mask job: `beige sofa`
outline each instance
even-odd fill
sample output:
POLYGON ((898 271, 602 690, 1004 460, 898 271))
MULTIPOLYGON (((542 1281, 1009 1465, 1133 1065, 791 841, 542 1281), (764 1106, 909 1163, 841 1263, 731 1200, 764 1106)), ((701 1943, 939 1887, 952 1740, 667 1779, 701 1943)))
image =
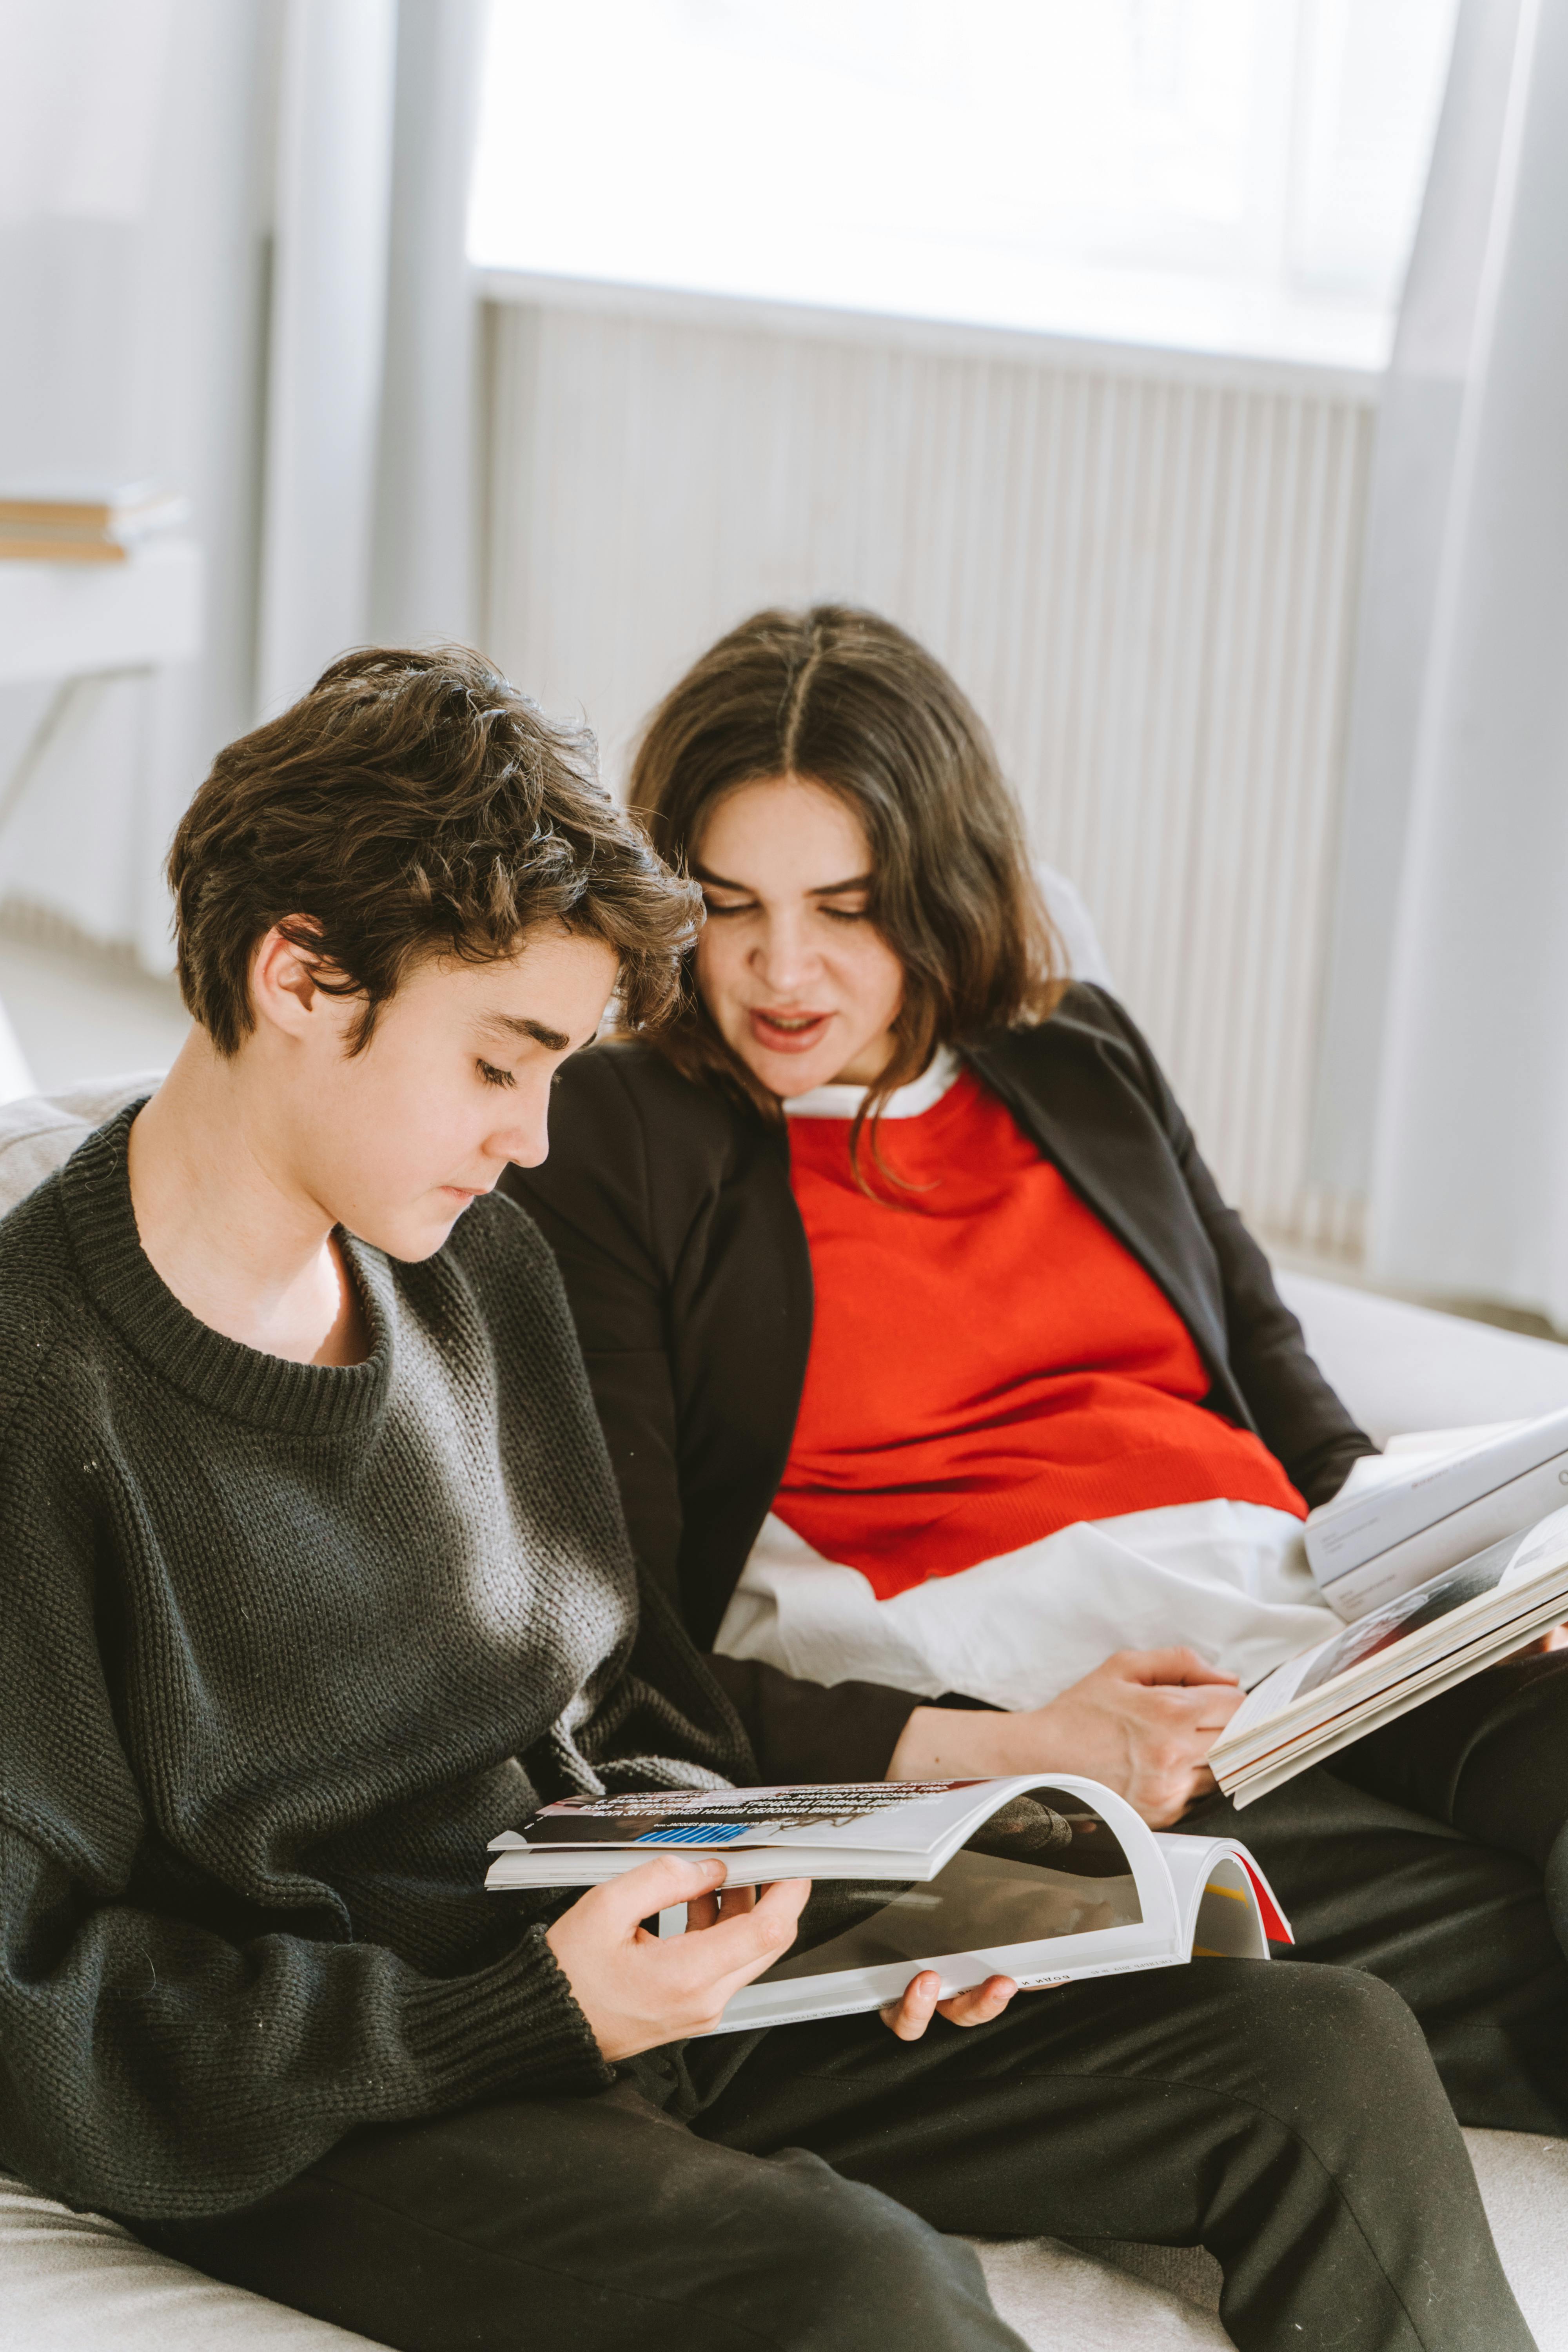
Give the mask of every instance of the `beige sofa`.
MULTIPOLYGON (((365 2340, 213 2283, 145 2249, 110 2221, 69 2210, 14 2183, 0 2182, 0 2352, 325 2352, 365 2340)), ((1282 1285, 1324 1369, 1365 1425, 1380 1439, 1405 1429, 1462 1425, 1568 1407, 1568 1350, 1321 1282, 1284 1276, 1282 1285)), ((1092 2250, 1044 2240, 981 2247, 996 2305, 1037 2352, 1165 2352, 1229 2343, 1215 2315, 1217 2269, 1200 2250, 1098 2245, 1092 2250)), ((1568 2352, 1568 2142, 1478 2131, 1468 2138, 1503 2259, 1542 2352, 1568 2352)), ((50 1171, 98 1120, 155 1079, 87 1087, 47 1103, 34 1097, 0 1106, 0 1213, 50 1171)))

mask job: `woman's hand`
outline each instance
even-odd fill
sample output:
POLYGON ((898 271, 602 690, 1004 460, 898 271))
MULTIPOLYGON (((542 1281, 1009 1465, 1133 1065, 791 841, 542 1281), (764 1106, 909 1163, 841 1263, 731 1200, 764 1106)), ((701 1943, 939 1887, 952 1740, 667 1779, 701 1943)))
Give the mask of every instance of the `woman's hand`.
POLYGON ((934 2014, 939 2014, 955 2025, 965 2027, 987 2022, 1003 2013, 1018 1989, 1013 1979, 998 1974, 945 2000, 939 2000, 941 1979, 937 1972, 926 1970, 911 1979, 900 2000, 884 2007, 879 2012, 882 2022, 900 2039, 911 2042, 922 2038, 934 2014))
POLYGON ((1234 1675, 1209 1664, 1189 1648, 1121 1652, 1039 1709, 1010 1714, 924 1707, 913 1710, 889 1769, 889 1780, 1063 1771, 1097 1779, 1124 1797, 1152 1827, 1167 1827, 1215 1786, 1204 1759, 1243 1698, 1234 1675))
POLYGON ((670 1854, 655 1859, 585 1893, 547 1930, 547 1940, 606 2060, 612 2063, 716 2026, 733 1994, 775 1962, 791 1945, 811 1882, 800 1879, 721 1893, 726 1867, 721 1860, 670 1854), (640 1924, 665 1907, 689 1905, 688 1932, 663 1939, 640 1924))

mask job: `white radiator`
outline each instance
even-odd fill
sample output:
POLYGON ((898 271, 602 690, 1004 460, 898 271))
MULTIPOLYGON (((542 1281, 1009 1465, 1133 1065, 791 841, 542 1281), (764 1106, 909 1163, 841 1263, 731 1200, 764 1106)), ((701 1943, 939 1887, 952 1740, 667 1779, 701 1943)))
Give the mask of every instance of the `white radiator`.
POLYGON ((637 721, 684 664, 724 627, 763 604, 847 597, 886 611, 948 663, 991 724, 1042 856, 1074 877, 1096 916, 1121 992, 1163 1058, 1221 1181, 1263 1230, 1310 1248, 1354 1251, 1358 1204, 1316 1195, 1304 1181, 1305 1150, 1372 411, 1366 389, 1314 377, 1225 384, 1132 354, 964 354, 573 309, 497 303, 489 311, 488 647, 550 708, 585 709, 618 783, 637 721))

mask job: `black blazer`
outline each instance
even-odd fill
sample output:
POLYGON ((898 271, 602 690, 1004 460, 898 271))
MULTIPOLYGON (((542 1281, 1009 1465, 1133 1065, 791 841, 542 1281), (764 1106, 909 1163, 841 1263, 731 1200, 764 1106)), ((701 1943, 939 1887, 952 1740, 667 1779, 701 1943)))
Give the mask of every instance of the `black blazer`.
MULTIPOLYGON (((549 1160, 502 1180, 551 1240, 563 1275, 636 1549, 703 1648, 710 1645, 784 1474, 798 1410, 811 1337, 814 1298, 807 1242, 792 1196, 785 1131, 721 1091, 686 1079, 647 1045, 607 1041, 563 1065, 552 1108, 549 1160)), ((1225 1205, 1149 1046, 1116 1002, 1099 988, 1075 984, 1047 1024, 989 1034, 963 1056, 1012 1110, 1019 1125, 1160 1286, 1188 1328, 1212 1381, 1206 1405, 1262 1438, 1310 1504, 1334 1495, 1358 1456, 1376 1451, 1317 1370, 1261 1254, 1235 1211, 1225 1205)))

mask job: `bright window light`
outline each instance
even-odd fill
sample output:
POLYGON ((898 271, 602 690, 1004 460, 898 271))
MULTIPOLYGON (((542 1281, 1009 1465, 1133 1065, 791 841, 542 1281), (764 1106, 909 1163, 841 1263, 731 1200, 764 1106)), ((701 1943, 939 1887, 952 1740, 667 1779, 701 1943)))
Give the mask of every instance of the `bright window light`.
POLYGON ((469 236, 472 259, 485 268, 890 315, 1375 368, 1384 362, 1441 96, 1458 0, 493 0, 469 236))

